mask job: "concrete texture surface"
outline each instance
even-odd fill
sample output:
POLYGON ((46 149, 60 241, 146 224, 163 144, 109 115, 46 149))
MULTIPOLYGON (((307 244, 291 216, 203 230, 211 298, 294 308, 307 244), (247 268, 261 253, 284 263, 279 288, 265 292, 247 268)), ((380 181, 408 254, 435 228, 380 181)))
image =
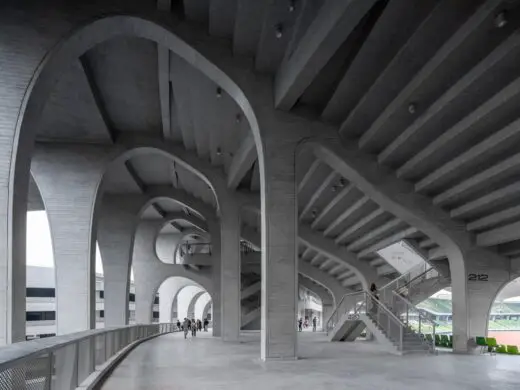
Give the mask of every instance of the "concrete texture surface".
POLYGON ((101 388, 105 390, 125 389, 130 390, 151 389, 225 389, 229 390, 238 389, 365 389, 406 390, 410 389, 435 390, 495 389, 506 390, 520 388, 520 358, 514 356, 460 355, 442 352, 439 356, 421 355, 394 356, 377 351, 373 342, 341 343, 328 343, 323 333, 316 334, 303 332, 298 334, 300 359, 296 361, 262 362, 259 358, 259 333, 241 333, 241 344, 224 343, 204 333, 198 333, 196 338, 185 340, 181 334, 166 335, 141 344, 117 367, 101 388))

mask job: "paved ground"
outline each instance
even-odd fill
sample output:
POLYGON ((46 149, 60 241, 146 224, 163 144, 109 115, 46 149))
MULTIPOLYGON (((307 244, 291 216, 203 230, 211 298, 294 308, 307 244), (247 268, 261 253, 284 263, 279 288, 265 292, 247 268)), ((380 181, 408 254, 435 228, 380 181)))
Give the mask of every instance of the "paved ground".
POLYGON ((441 354, 437 356, 411 355, 401 357, 379 353, 371 342, 348 343, 328 343, 324 335, 305 332, 299 335, 301 360, 263 363, 259 359, 259 333, 242 335, 244 340, 241 344, 225 344, 202 333, 194 339, 184 340, 181 334, 166 335, 141 344, 118 366, 103 386, 102 390, 165 389, 183 390, 188 389, 203 390, 207 389, 252 390, 288 389, 293 390, 305 389, 428 390, 498 389, 503 390, 520 389, 520 357, 511 356, 465 355, 441 354))

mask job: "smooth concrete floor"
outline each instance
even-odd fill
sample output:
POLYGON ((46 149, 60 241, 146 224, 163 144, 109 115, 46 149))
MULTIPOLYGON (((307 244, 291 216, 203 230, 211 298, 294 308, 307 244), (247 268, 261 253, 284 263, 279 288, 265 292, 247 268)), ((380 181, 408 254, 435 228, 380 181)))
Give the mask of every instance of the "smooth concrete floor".
POLYGON ((503 390, 520 389, 520 356, 458 355, 443 353, 436 356, 426 355, 408 355, 401 357, 378 352, 373 342, 337 343, 327 342, 324 333, 299 333, 299 361, 261 362, 259 358, 259 333, 242 334, 242 343, 226 344, 204 333, 199 333, 196 338, 185 340, 179 333, 162 336, 143 343, 133 350, 119 365, 102 386, 103 390, 165 389, 185 390, 225 389, 230 390, 310 389, 425 390, 499 389, 503 390))

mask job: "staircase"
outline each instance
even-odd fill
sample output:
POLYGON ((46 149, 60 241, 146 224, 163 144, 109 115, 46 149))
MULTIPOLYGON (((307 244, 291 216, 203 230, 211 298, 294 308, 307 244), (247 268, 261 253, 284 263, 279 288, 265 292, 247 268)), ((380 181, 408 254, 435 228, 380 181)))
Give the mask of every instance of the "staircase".
POLYGON ((345 295, 327 323, 327 332, 330 341, 354 341, 366 327, 372 333, 383 350, 399 355, 416 352, 425 353, 432 353, 436 350, 434 345, 421 336, 421 330, 430 330, 435 334, 435 322, 418 310, 408 301, 396 293, 392 294, 392 299, 387 301, 395 306, 390 306, 367 291, 359 292, 345 295), (414 331, 413 326, 419 327, 419 332, 414 331))

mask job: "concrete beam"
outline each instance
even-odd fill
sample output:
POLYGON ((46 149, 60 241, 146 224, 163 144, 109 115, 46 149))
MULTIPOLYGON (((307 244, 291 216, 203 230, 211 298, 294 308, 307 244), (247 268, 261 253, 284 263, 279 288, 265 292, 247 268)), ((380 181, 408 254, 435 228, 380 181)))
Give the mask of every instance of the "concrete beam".
MULTIPOLYGON (((376 119, 360 139, 359 144, 360 148, 365 148, 369 147, 371 142, 376 139, 379 132, 390 119, 403 105, 407 104, 420 87, 431 78, 435 71, 455 52, 466 42, 466 40, 476 29, 481 27, 483 22, 489 17, 489 14, 495 11, 493 7, 485 5, 474 14, 452 35, 411 80, 399 93, 376 119)), ((449 18, 452 15, 444 15, 449 18)), ((494 0, 493 3, 498 3, 498 1, 494 0)))
POLYGON ((325 179, 316 190, 303 208, 299 216, 300 221, 305 217, 307 213, 309 213, 325 190, 330 189, 331 184, 337 176, 336 172, 332 171, 325 179))
MULTIPOLYGON (((455 100, 484 75, 492 67, 498 63, 520 44, 520 34, 515 33, 495 49, 485 58, 468 72, 435 101, 426 111, 393 141, 387 147, 378 157, 378 162, 383 164, 393 157, 408 140, 418 134, 426 123, 439 114, 455 100)), ((398 177, 408 174, 418 162, 423 161, 425 156, 418 158, 419 154, 403 165, 398 171, 398 177)), ((430 149, 430 153, 440 146, 437 144, 434 149, 430 149)), ((437 141, 433 141, 430 145, 434 144, 437 141)))
POLYGON ((477 244, 480 246, 491 246, 509 242, 514 241, 520 239, 520 222, 516 222, 500 227, 477 235, 477 244))
POLYGON ((229 170, 227 182, 230 189, 236 189, 243 178, 252 167, 257 157, 255 141, 253 135, 249 134, 241 143, 238 149, 235 153, 231 164, 229 170))
MULTIPOLYGON (((335 207, 352 191, 356 188, 352 185, 348 185, 337 194, 323 209, 313 222, 312 222, 311 226, 314 230, 324 217, 335 207)), ((328 235, 327 231, 330 227, 330 225, 325 231, 324 235, 328 235)))
MULTIPOLYGON (((365 205, 369 201, 369 197, 364 196, 358 200, 345 210, 335 219, 331 223, 325 230, 324 233, 325 236, 329 236, 331 232, 332 232, 342 223, 348 218, 365 205)), ((349 192, 355 187, 351 185, 347 188, 349 192)))
POLYGON ((394 229, 404 223, 400 220, 395 218, 372 230, 355 241, 348 246, 347 245, 347 250, 354 252, 362 248, 367 244, 375 240, 379 237, 394 229))
POLYGON ((297 191, 298 193, 302 191, 302 190, 307 184, 311 179, 313 174, 316 172, 321 163, 319 159, 315 159, 309 168, 305 173, 301 180, 298 184, 297 191))
POLYGON ((261 288, 261 281, 254 283, 251 285, 241 290, 241 298, 242 300, 247 298, 259 292, 261 288))
POLYGON ((483 230, 494 226, 499 224, 504 221, 514 219, 520 216, 520 206, 514 206, 504 210, 491 214, 468 223, 467 228, 468 231, 483 230))
POLYGON ((520 182, 516 182, 487 194, 481 197, 455 208, 450 211, 450 217, 459 219, 471 217, 471 215, 483 209, 490 208, 494 205, 520 195, 520 182))
POLYGON ((506 102, 517 96, 520 89, 520 79, 517 79, 480 106, 449 129, 437 137, 422 150, 400 167, 397 171, 398 178, 408 178, 413 172, 415 168, 419 166, 422 162, 431 158, 441 152, 443 148, 457 138, 471 130, 476 123, 486 117, 506 102))
POLYGON ((349 236, 353 234, 364 226, 374 221, 375 219, 384 214, 385 210, 378 208, 357 222, 342 233, 335 239, 335 243, 338 245, 342 244, 349 236))
POLYGON ((499 131, 490 136, 476 145, 472 147, 437 169, 414 185, 417 192, 426 191, 436 186, 439 181, 443 182, 451 178, 460 170, 466 168, 475 163, 478 158, 481 161, 491 154, 496 154, 498 150, 503 149, 516 141, 520 133, 520 118, 499 131))
POLYGON ((278 71, 275 78, 275 107, 286 110, 291 108, 321 70, 335 53, 374 4, 376 0, 326 0, 310 26, 290 57, 283 62, 278 71))
POLYGON ((442 206, 446 205, 474 190, 483 185, 490 185, 506 175, 515 172, 520 164, 520 153, 518 153, 486 169, 463 181, 433 198, 433 204, 442 206))
POLYGON ((358 279, 361 280, 365 288, 368 288, 368 280, 377 280, 375 270, 366 263, 359 260, 355 255, 343 248, 336 246, 332 240, 325 238, 320 234, 313 231, 306 225, 300 225, 298 233, 300 242, 302 242, 329 259, 333 259, 335 262, 346 265, 347 267, 355 272, 358 279))

